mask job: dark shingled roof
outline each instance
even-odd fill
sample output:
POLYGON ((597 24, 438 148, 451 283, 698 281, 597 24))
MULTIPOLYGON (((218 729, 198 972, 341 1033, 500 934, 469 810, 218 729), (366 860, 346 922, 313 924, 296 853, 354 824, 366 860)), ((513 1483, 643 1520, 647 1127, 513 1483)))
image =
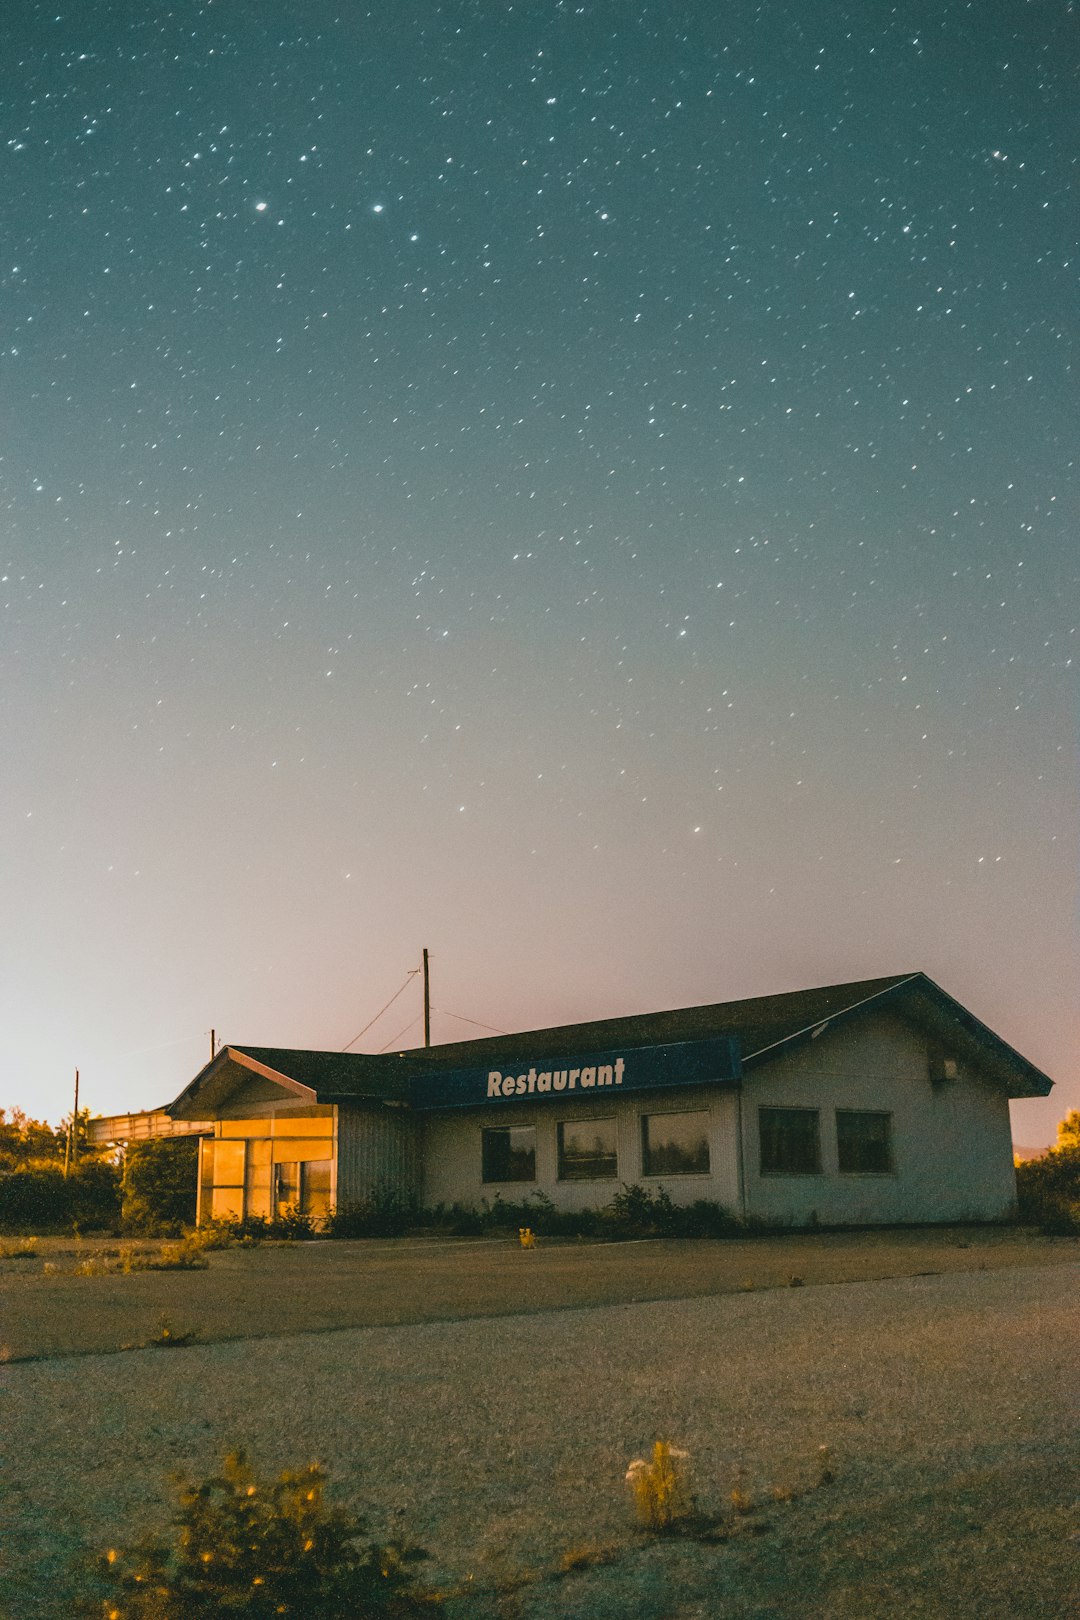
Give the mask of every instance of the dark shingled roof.
POLYGON ((810 1039, 827 1024, 885 1004, 935 1038, 967 1053, 1015 1096, 1047 1095, 1053 1083, 922 973, 890 976, 775 995, 522 1032, 388 1054, 361 1054, 274 1048, 231 1043, 191 1083, 168 1109, 178 1117, 197 1118, 231 1052, 288 1079, 312 1091, 320 1103, 356 1100, 408 1103, 410 1077, 432 1067, 451 1069, 483 1067, 490 1061, 538 1060, 570 1051, 607 1050, 728 1036, 739 1042, 744 1070, 766 1061, 779 1047, 810 1039))

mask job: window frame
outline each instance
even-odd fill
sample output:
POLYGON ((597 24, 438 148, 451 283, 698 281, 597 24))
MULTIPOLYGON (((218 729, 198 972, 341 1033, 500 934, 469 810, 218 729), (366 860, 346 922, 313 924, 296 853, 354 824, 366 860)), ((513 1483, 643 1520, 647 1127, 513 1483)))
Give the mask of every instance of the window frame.
POLYGON ((835 1112, 835 1122, 837 1149, 837 1163, 838 1173, 847 1176, 889 1176, 895 1174, 895 1158, 893 1144, 893 1112, 888 1110, 837 1108, 835 1112), (851 1118, 885 1120, 884 1144, 886 1163, 883 1168, 847 1167, 841 1161, 840 1116, 851 1118))
POLYGON ((556 1179, 561 1182, 585 1182, 618 1180, 618 1119, 615 1113, 559 1120, 556 1129, 556 1179), (610 1124, 612 1128, 613 1151, 611 1156, 615 1164, 611 1170, 598 1173, 567 1173, 564 1169, 564 1131, 568 1128, 573 1130, 599 1124, 610 1124))
MULTIPOLYGON (((759 1173, 763 1176, 820 1176, 823 1172, 821 1141, 820 1108, 799 1106, 771 1105, 758 1105, 758 1118, 759 1173), (805 1115, 813 1120, 813 1136, 814 1164, 793 1166, 765 1162, 767 1137, 764 1128, 764 1115, 805 1115)), ((770 1146, 775 1145, 770 1137, 770 1146)))
POLYGON ((673 1176, 688 1177, 694 1176, 707 1177, 712 1174, 712 1156, 709 1127, 711 1116, 709 1108, 676 1108, 657 1111, 639 1115, 639 1138, 642 1176, 655 1179, 673 1176), (666 1119, 681 1116, 696 1116, 706 1121, 703 1133, 705 1148, 705 1168, 685 1169, 649 1169, 649 1157, 648 1122, 654 1119, 666 1119))

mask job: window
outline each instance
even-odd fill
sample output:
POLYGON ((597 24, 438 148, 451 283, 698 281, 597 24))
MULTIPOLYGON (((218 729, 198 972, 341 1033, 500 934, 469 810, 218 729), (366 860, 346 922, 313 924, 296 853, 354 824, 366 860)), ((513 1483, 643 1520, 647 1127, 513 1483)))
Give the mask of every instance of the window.
POLYGON ((274 1209, 277 1214, 283 1214, 291 1208, 297 1208, 303 1214, 322 1219, 330 1210, 331 1161, 326 1159, 280 1162, 274 1165, 274 1209))
POLYGON ((482 1181, 487 1182, 526 1182, 535 1180, 535 1126, 488 1129, 482 1130, 482 1181))
POLYGON ((838 1165, 840 1173, 867 1174, 889 1174, 892 1169, 891 1133, 891 1115, 886 1112, 865 1112, 849 1110, 836 1110, 838 1165))
POLYGON ((274 1209, 277 1214, 283 1214, 290 1208, 300 1206, 300 1166, 297 1161, 277 1163, 274 1167, 274 1209))
POLYGON ((642 1118, 642 1173, 647 1176, 691 1174, 707 1174, 711 1168, 708 1139, 708 1113, 704 1111, 647 1115, 642 1118))
POLYGON ((762 1173, 818 1174, 821 1170, 818 1111, 814 1109, 780 1108, 761 1107, 759 1111, 760 1165, 762 1173))
POLYGON ((246 1142, 216 1140, 212 1146, 212 1189, 209 1213, 214 1220, 232 1217, 243 1218, 246 1142))
POLYGON ((303 1161, 301 1165, 301 1211, 319 1220, 329 1214, 331 1182, 331 1159, 303 1161))
POLYGON ((616 1130, 615 1118, 603 1118, 563 1122, 558 1125, 558 1176, 560 1180, 589 1180, 618 1177, 616 1130))

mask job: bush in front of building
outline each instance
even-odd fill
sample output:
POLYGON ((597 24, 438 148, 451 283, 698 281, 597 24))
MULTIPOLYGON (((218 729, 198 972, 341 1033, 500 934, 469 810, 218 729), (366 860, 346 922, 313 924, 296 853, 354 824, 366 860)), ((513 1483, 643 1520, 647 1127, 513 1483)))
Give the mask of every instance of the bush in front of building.
POLYGON ((125 1231, 151 1235, 176 1235, 183 1227, 193 1225, 196 1218, 198 1139, 193 1137, 159 1139, 130 1144, 125 1152, 121 1182, 121 1219, 125 1231))
POLYGON ((601 1232, 615 1240, 648 1237, 687 1238, 720 1238, 746 1235, 751 1228, 748 1222, 714 1201, 700 1199, 686 1205, 676 1204, 662 1184, 655 1192, 638 1184, 625 1185, 601 1213, 601 1232))
POLYGON ((1016 1170, 1018 1217, 1021 1222, 1036 1225, 1047 1235, 1080 1235, 1080 1146, 1064 1145, 1050 1150, 1041 1157, 1017 1164, 1016 1170))
POLYGON ((439 1598, 416 1589, 410 1568, 424 1553, 399 1544, 378 1545, 364 1541, 364 1522, 324 1501, 326 1478, 318 1464, 297 1472, 287 1471, 269 1484, 256 1479, 241 1452, 226 1458, 221 1474, 183 1489, 171 1539, 147 1538, 128 1551, 109 1549, 96 1570, 108 1595, 85 1606, 84 1613, 113 1620, 209 1620, 225 1614, 261 1620, 284 1616, 289 1620, 402 1620, 442 1608, 439 1598))
POLYGON ((67 1233, 76 1230, 115 1231, 120 1217, 120 1171, 115 1165, 101 1160, 89 1160, 78 1165, 66 1178, 59 1166, 26 1167, 0 1176, 0 1231, 13 1232, 67 1233))
POLYGON ((392 1188, 379 1188, 366 1199, 349 1201, 330 1211, 322 1226, 323 1233, 332 1238, 352 1239, 402 1236, 419 1225, 425 1225, 415 1201, 392 1188))

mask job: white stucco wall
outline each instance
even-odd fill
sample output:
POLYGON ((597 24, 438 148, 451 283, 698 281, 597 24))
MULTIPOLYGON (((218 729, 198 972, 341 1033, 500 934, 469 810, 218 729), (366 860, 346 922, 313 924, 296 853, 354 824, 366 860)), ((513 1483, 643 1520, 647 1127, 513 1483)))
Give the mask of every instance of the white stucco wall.
POLYGON ((960 1059, 956 1079, 932 1081, 927 1038, 893 1015, 882 1013, 857 1019, 802 1045, 772 1063, 751 1070, 743 1085, 744 1164, 748 1214, 801 1223, 813 1213, 824 1224, 1002 1219, 1010 1213, 1016 1194, 1007 1096, 960 1059), (818 1109, 822 1164, 819 1175, 761 1174, 758 1111, 760 1105, 818 1109), (838 1108, 891 1113, 894 1170, 888 1175, 842 1174, 838 1172, 835 1113, 838 1108))
POLYGON ((609 1203, 622 1184, 639 1182, 654 1190, 662 1183, 675 1202, 688 1203, 698 1199, 711 1199, 734 1211, 739 1206, 737 1103, 732 1089, 696 1087, 669 1091, 642 1092, 590 1102, 546 1104, 506 1104, 493 1108, 425 1116, 422 1135, 422 1202, 427 1206, 458 1203, 475 1206, 498 1195, 508 1202, 523 1200, 532 1192, 541 1192, 563 1209, 599 1208, 609 1203), (669 1175, 647 1178, 642 1175, 640 1116, 687 1110, 707 1110, 711 1173, 707 1175, 669 1175), (559 1181, 557 1174, 557 1122, 612 1116, 617 1120, 618 1179, 559 1181), (481 1131, 486 1127, 534 1125, 536 1129, 536 1181, 486 1184, 481 1179, 481 1131))
POLYGON ((889 1012, 859 1018, 748 1071, 743 1083, 742 1106, 732 1088, 705 1087, 625 1095, 600 1103, 516 1104, 424 1117, 421 1133, 422 1200, 426 1206, 457 1203, 474 1206, 497 1195, 516 1202, 539 1190, 565 1210, 604 1206, 623 1183, 663 1184, 676 1202, 711 1199, 735 1211, 740 1208, 739 1123, 741 1117, 745 1209, 749 1215, 791 1223, 860 1224, 1004 1219, 1012 1210, 1015 1194, 1008 1102, 1003 1090, 958 1056, 956 1079, 931 1080, 931 1050, 925 1036, 889 1012), (642 1176, 640 1118, 643 1114, 699 1108, 708 1110, 711 1171, 707 1176, 642 1176), (822 1162, 820 1174, 761 1173, 757 1109, 761 1106, 817 1109, 822 1162), (558 1181, 556 1123, 614 1113, 618 1132, 618 1180, 558 1181), (890 1113, 893 1168, 888 1174, 841 1174, 837 1164, 836 1109, 890 1113), (481 1178, 481 1129, 517 1124, 536 1127, 536 1182, 485 1184, 481 1178))

